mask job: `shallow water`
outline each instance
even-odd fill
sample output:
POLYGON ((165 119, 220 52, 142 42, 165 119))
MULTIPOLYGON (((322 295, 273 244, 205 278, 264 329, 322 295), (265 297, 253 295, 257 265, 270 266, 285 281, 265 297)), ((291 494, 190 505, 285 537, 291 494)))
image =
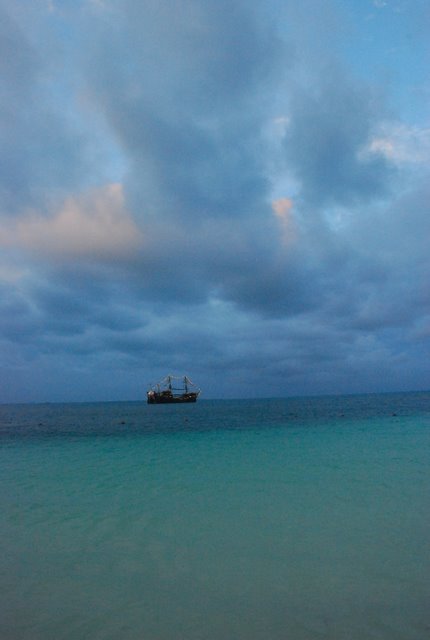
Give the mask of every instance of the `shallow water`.
POLYGON ((0 406, 1 553, 0 558, 0 637, 9 640, 105 639, 186 640, 289 640, 346 639, 423 640, 430 637, 430 553, 428 545, 430 477, 430 393, 250 401, 199 401, 196 405, 150 406, 138 403, 0 406))

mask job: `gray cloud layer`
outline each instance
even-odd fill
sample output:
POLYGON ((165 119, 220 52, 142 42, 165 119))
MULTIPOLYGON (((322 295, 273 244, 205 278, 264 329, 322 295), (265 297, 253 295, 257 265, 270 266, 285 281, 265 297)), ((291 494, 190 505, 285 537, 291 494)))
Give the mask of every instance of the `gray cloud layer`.
MULTIPOLYGON (((3 400, 140 398, 145 384, 169 372, 187 372, 201 383, 208 395, 272 395, 422 388, 429 385, 428 352, 430 301, 429 290, 427 161, 421 156, 414 166, 394 160, 393 141, 379 134, 390 115, 379 90, 355 76, 340 58, 339 47, 324 37, 326 25, 313 21, 312 34, 323 34, 318 41, 304 29, 300 12, 289 11, 277 25, 278 4, 194 0, 190 2, 106 2, 30 4, 25 15, 8 3, 3 3, 1 140, 0 235, 3 257, 0 263, 0 345, 3 355, 3 400)), ((334 1, 324 19, 342 24, 334 1)))

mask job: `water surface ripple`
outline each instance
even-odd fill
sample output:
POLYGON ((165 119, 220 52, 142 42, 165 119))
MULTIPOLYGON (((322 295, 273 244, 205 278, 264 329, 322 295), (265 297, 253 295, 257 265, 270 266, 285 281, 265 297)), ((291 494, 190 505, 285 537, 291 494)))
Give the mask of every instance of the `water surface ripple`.
POLYGON ((196 405, 151 406, 141 403, 0 406, 1 553, 0 558, 0 637, 9 640, 321 640, 424 640, 430 637, 430 554, 428 545, 430 476, 430 393, 247 401, 199 401, 196 405))

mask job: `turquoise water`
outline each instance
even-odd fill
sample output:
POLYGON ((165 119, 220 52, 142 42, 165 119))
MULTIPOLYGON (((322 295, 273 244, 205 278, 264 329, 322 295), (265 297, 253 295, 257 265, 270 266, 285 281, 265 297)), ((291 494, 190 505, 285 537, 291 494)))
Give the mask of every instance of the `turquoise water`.
POLYGON ((430 637, 430 545, 430 393, 327 398, 248 401, 203 401, 187 406, 149 406, 139 403, 56 405, 0 406, 0 541, 0 638, 7 640, 141 640, 367 640, 423 640, 430 637))

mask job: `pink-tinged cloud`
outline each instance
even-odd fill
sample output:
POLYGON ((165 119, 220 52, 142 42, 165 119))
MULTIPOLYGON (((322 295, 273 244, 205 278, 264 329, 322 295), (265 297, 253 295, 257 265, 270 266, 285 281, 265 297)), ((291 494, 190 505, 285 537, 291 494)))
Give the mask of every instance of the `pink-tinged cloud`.
POLYGON ((296 238, 296 232, 293 214, 293 201, 289 198, 282 198, 272 201, 272 209, 274 214, 279 221, 282 231, 282 238, 284 243, 288 244, 296 238))
POLYGON ((125 206, 123 191, 121 184, 110 184, 94 189, 82 195, 67 198, 58 212, 51 216, 45 216, 35 211, 17 221, 13 227, 0 228, 0 246, 24 250, 44 256, 56 258, 60 257, 101 258, 112 258, 126 256, 142 247, 143 236, 125 206))

